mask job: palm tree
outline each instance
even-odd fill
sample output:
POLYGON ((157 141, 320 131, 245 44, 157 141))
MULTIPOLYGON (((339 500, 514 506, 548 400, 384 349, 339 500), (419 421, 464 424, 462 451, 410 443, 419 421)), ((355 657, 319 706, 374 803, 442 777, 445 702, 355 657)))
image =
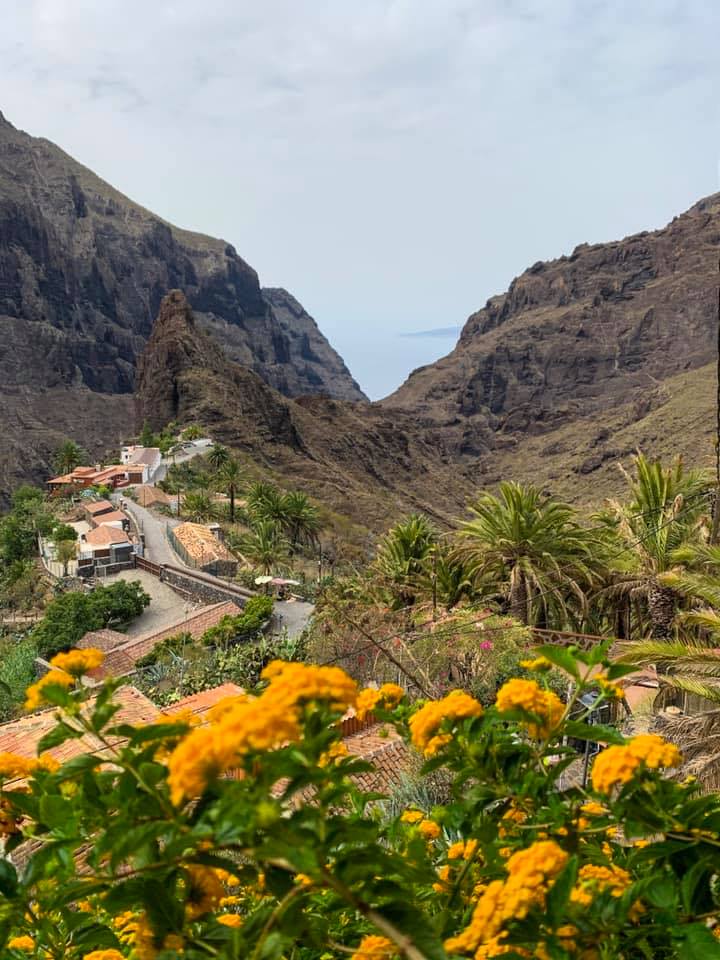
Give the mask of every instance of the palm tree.
POLYGON ((216 515, 216 508, 209 494, 204 491, 191 491, 184 496, 182 507, 185 519, 195 522, 202 522, 214 519, 216 515))
POLYGON ((436 545, 425 568, 421 582, 426 593, 432 597, 434 603, 440 603, 448 612, 464 599, 471 599, 475 592, 474 569, 471 563, 457 551, 436 545))
POLYGON ((720 547, 702 545, 693 549, 687 548, 676 552, 676 557, 699 568, 691 572, 680 567, 657 576, 660 587, 672 590, 677 599, 683 601, 687 608, 677 612, 674 625, 676 633, 674 638, 654 638, 621 644, 617 649, 619 662, 645 667, 655 667, 660 681, 660 701, 667 702, 669 698, 668 690, 677 690, 720 704, 720 581, 717 576, 720 569, 720 547))
POLYGON ((394 607, 410 607, 415 601, 420 585, 420 579, 426 572, 427 562, 437 541, 437 534, 428 520, 424 515, 415 514, 391 528, 385 536, 380 540, 373 566, 385 583, 394 598, 394 607))
POLYGON ((247 498, 248 513, 255 519, 271 520, 280 523, 285 519, 283 496, 278 488, 268 483, 259 481, 252 484, 248 491, 247 498))
POLYGON ((293 551, 299 543, 313 544, 317 543, 317 534, 321 526, 319 511, 310 501, 306 494, 299 491, 292 491, 282 495, 280 509, 281 516, 280 521, 286 536, 289 538, 293 551))
POLYGON ((242 468, 238 460, 234 458, 229 458, 220 466, 217 476, 217 481, 227 492, 230 499, 230 522, 234 524, 235 518, 235 499, 238 488, 243 481, 244 475, 242 468))
POLYGON ((491 591, 499 591, 511 614, 524 624, 564 626, 578 610, 582 620, 587 607, 587 593, 602 571, 604 549, 594 534, 579 524, 571 507, 551 497, 544 498, 537 488, 512 482, 502 482, 498 496, 483 494, 469 507, 474 519, 460 523, 458 552, 473 569, 476 585, 491 591))
POLYGON ((66 439, 57 451, 54 460, 54 466, 59 474, 70 473, 85 460, 87 460, 87 454, 73 439, 66 439))
POLYGON ((623 471, 629 484, 630 498, 627 502, 609 501, 610 512, 620 541, 624 545, 627 556, 633 560, 633 569, 616 578, 614 592, 635 598, 643 597, 646 602, 652 636, 657 639, 669 638, 671 633, 680 598, 676 589, 668 582, 663 582, 662 576, 676 566, 679 549, 698 538, 702 518, 707 506, 708 481, 700 471, 684 471, 682 458, 678 457, 672 465, 666 468, 658 461, 649 461, 641 452, 634 457, 635 476, 623 471))
POLYGON ((207 455, 208 462, 216 472, 230 460, 230 454, 227 447, 215 441, 207 455))
POLYGON ((253 565, 261 570, 264 575, 270 575, 278 563, 287 557, 289 550, 289 545, 282 532, 281 528, 274 522, 267 520, 258 520, 248 534, 241 538, 238 545, 240 551, 253 565))

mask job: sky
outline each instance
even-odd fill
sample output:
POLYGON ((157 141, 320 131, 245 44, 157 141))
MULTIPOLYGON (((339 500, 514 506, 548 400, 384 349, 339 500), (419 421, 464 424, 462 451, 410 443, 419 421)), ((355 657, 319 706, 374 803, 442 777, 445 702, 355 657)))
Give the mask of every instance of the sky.
POLYGON ((412 369, 451 351, 464 320, 535 261, 569 253, 578 243, 610 240, 662 225, 704 196, 717 191, 720 150, 720 3, 704 0, 196 0, 0 0, 0 110, 18 127, 52 140, 126 194, 176 225, 225 238, 258 271, 262 285, 286 287, 304 304, 372 399, 396 389, 412 369))

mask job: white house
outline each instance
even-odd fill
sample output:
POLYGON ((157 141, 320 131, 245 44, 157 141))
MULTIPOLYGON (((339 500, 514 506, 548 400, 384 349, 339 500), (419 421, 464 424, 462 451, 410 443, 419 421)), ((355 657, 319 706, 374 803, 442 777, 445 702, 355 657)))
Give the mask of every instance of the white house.
POLYGON ((160 465, 162 458, 159 448, 147 448, 137 445, 131 445, 122 447, 121 454, 121 463, 129 467, 128 474, 131 483, 147 483, 151 481, 160 465))

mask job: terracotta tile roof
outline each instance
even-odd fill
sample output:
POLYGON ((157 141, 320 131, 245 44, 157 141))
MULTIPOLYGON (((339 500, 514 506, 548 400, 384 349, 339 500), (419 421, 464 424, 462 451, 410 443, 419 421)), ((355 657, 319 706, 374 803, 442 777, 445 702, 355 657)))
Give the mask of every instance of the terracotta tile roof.
POLYGON ((385 724, 377 724, 342 740, 350 753, 372 764, 374 769, 363 774, 356 775, 353 779, 362 789, 371 792, 390 793, 398 784, 410 768, 412 763, 412 755, 407 745, 392 727, 385 724))
POLYGON ((107 500, 98 501, 89 503, 85 506, 86 512, 92 515, 101 514, 104 512, 114 511, 115 507, 113 503, 107 500))
POLYGON ((125 513, 119 510, 113 510, 113 511, 96 516, 93 518, 93 522, 99 526, 121 522, 119 523, 125 522, 129 519, 125 513))
POLYGON ((132 453, 129 459, 129 464, 133 464, 152 465, 160 456, 160 452, 159 448, 141 448, 132 453))
POLYGON ((89 675, 94 679, 102 679, 107 676, 124 676, 134 671, 136 661, 150 652, 163 640, 184 632, 190 633, 195 639, 199 639, 210 627, 216 626, 225 615, 236 615, 240 612, 238 606, 230 601, 220 603, 205 607, 188 617, 180 619, 165 629, 133 638, 109 652, 102 666, 89 675))
POLYGON ((85 536, 85 542, 94 546, 103 546, 115 543, 130 543, 129 539, 124 530, 110 526, 102 525, 90 531, 85 536))
POLYGON ((207 712, 216 704, 227 697, 238 696, 245 692, 243 688, 231 682, 227 682, 217 687, 188 696, 167 708, 165 712, 170 714, 187 710, 201 716, 207 712))
POLYGON ((175 501, 175 497, 171 497, 158 487, 147 485, 140 485, 135 488, 135 495, 138 503, 143 506, 148 506, 155 503, 168 504, 175 501))
POLYGON ((109 651, 127 642, 128 636, 120 632, 109 629, 99 629, 99 630, 87 632, 77 643, 77 647, 82 649, 89 648, 99 649, 107 653, 109 651))
MULTIPOLYGON (((24 757, 33 757, 37 755, 37 746, 42 737, 56 725, 56 710, 50 709, 27 715, 0 725, 0 752, 12 752, 24 757)), ((128 685, 120 688, 115 695, 115 700, 122 705, 115 718, 115 722, 138 723, 146 723, 158 716, 160 711, 149 699, 136 688, 128 685)), ((48 751, 57 759, 62 762, 72 757, 102 749, 101 742, 89 734, 78 739, 70 740, 48 751)), ((96 699, 92 697, 85 706, 84 710, 90 710, 96 699)))
POLYGON ((176 527, 172 531, 175 537, 182 545, 191 557, 204 563, 208 563, 217 560, 236 561, 236 559, 218 539, 209 528, 201 524, 186 522, 176 527))

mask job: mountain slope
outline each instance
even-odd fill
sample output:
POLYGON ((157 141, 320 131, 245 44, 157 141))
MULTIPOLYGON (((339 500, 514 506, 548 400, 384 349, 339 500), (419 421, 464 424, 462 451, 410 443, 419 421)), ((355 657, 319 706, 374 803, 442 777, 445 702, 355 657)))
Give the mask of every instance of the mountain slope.
POLYGON ((471 479, 449 462, 443 446, 429 442, 415 430, 411 414, 388 414, 380 406, 313 397, 289 399, 265 383, 251 369, 230 360, 213 339, 199 326, 182 291, 172 291, 162 302, 157 320, 137 368, 136 423, 148 420, 154 427, 171 420, 203 423, 214 438, 249 456, 255 466, 308 493, 358 525, 381 528, 401 514, 420 508, 444 522, 462 509, 471 479))
POLYGON ((127 423, 136 361, 149 334, 161 300, 168 290, 182 285, 202 324, 213 332, 231 357, 251 367, 267 382, 291 397, 316 392, 354 401, 365 398, 342 361, 301 307, 287 294, 261 290, 255 271, 226 242, 176 228, 126 198, 49 141, 32 137, 14 127, 0 115, 0 402, 7 423, 29 414, 36 440, 29 444, 19 435, 10 435, 11 443, 24 443, 25 455, 20 463, 6 452, 0 455, 0 483, 4 488, 16 476, 38 476, 59 434, 69 434, 94 446, 98 431, 91 420, 109 405, 91 394, 117 397, 116 409, 110 412, 106 431, 113 441, 127 423), (53 403, 37 403, 44 391, 53 391, 53 403))
POLYGON ((720 251, 720 193, 701 201, 661 230, 641 233, 613 243, 578 246, 570 256, 536 264, 513 281, 507 292, 488 301, 486 306, 468 319, 455 349, 447 357, 414 372, 396 393, 383 402, 389 408, 413 410, 430 430, 442 430, 456 456, 487 456, 491 451, 508 448, 519 438, 552 431, 590 417, 609 419, 621 407, 638 421, 668 399, 662 383, 685 370, 695 370, 713 359, 716 343, 718 258, 720 251))

